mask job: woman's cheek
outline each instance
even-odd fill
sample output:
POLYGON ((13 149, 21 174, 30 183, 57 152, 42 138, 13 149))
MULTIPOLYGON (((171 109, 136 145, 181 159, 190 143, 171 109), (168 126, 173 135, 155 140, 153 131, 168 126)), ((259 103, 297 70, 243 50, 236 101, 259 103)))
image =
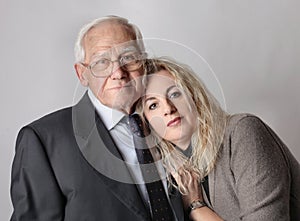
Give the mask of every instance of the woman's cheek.
POLYGON ((150 124, 154 130, 155 130, 157 134, 158 133, 159 136, 164 137, 164 136, 166 132, 166 127, 165 122, 164 122, 162 117, 158 116, 154 116, 149 120, 150 124))

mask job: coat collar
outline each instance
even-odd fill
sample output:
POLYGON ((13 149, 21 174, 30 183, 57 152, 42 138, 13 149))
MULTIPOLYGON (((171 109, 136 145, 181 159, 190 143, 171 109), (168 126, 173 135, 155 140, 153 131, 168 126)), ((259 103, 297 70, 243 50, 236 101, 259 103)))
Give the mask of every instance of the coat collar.
POLYGON ((149 219, 150 215, 143 202, 134 183, 126 164, 103 123, 97 113, 86 92, 85 94, 78 104, 72 108, 72 119, 74 132, 77 143, 82 154, 88 163, 95 169, 95 174, 96 172, 111 192, 132 211, 145 220, 149 219))

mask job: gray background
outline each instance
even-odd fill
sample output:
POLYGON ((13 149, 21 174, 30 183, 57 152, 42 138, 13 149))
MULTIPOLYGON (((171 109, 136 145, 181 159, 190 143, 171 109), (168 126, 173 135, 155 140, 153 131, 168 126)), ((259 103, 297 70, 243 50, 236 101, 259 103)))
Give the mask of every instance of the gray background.
POLYGON ((300 123, 300 103, 299 98, 300 86, 300 24, 300 1, 294 0, 218 0, 196 1, 153 0, 149 1, 133 0, 88 1, 60 0, 0 0, 0 64, 1 99, 0 158, 0 220, 8 220, 12 210, 9 194, 10 170, 14 152, 14 145, 17 132, 22 126, 50 112, 72 104, 77 83, 77 79, 73 67, 73 46, 79 28, 89 20, 109 14, 124 16, 140 27, 145 37, 163 38, 178 42, 191 48, 204 57, 213 69, 223 87, 228 112, 250 112, 258 115, 274 129, 290 148, 297 158, 300 159, 299 139, 300 123))

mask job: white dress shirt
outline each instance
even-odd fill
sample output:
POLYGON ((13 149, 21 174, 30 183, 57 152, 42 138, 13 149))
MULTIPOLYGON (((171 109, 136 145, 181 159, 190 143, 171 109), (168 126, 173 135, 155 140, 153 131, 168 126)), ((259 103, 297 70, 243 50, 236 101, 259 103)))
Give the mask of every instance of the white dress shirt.
MULTIPOLYGON (((138 161, 136 153, 134 147, 133 136, 128 126, 128 116, 121 112, 117 110, 108 107, 104 105, 98 100, 90 89, 88 89, 88 95, 91 101, 97 112, 113 139, 123 158, 126 163, 131 174, 146 205, 151 209, 149 198, 138 161)), ((169 200, 167 184, 165 177, 165 172, 163 167, 161 164, 158 167, 158 171, 162 179, 164 186, 168 198, 169 200)))

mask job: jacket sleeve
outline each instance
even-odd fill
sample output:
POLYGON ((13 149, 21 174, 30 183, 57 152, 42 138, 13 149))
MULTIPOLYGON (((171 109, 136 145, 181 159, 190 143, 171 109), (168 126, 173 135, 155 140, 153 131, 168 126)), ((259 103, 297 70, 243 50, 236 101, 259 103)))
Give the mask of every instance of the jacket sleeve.
POLYGON ((52 221, 64 220, 64 207, 65 201, 57 183, 54 173, 51 167, 49 159, 42 142, 37 133, 31 127, 25 127, 18 134, 16 145, 16 151, 12 167, 11 186, 11 196, 14 210, 10 221, 31 221, 35 220, 52 221))
POLYGON ((289 200, 291 177, 290 178, 289 166, 283 150, 283 143, 278 139, 274 139, 276 135, 273 131, 258 118, 254 116, 248 116, 240 120, 236 125, 231 135, 231 166, 235 181, 235 188, 240 207, 240 218, 244 221, 286 221, 290 220, 289 215, 289 200))

